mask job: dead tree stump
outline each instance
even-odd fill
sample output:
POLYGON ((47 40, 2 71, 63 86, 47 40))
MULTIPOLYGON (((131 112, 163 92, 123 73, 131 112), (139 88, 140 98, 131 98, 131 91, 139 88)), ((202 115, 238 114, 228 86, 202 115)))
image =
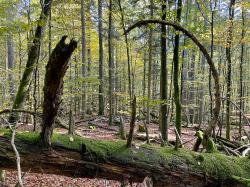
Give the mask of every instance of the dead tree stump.
POLYGON ((41 138, 41 144, 47 147, 51 147, 51 138, 53 131, 53 127, 54 121, 58 111, 61 101, 61 97, 63 94, 63 78, 67 70, 70 58, 73 52, 77 46, 77 42, 72 39, 69 44, 65 43, 67 36, 63 36, 59 43, 55 47, 49 59, 49 61, 46 67, 46 72, 44 84, 44 94, 43 111, 42 122, 41 127, 42 125, 41 138))

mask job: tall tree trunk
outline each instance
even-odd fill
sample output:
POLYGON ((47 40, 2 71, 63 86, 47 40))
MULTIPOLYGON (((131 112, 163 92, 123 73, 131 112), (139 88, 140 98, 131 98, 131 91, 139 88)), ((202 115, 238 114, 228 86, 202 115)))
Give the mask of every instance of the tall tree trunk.
MULTIPOLYGON (((243 5, 242 7, 242 24, 241 43, 241 48, 240 65, 240 89, 239 93, 240 101, 240 110, 243 111, 244 111, 243 96, 244 98, 243 81, 243 71, 244 57, 245 53, 244 55, 245 45, 244 40, 246 31, 245 30, 245 9, 243 5)), ((239 122, 239 134, 241 138, 242 132, 242 114, 240 111, 239 122)), ((243 2, 243 0, 242 0, 242 4, 243 2)))
MULTIPOLYGON (((146 96, 146 71, 147 67, 146 69, 147 65, 147 60, 146 55, 147 57, 146 50, 145 48, 143 54, 144 55, 143 62, 144 60, 143 71, 143 98, 147 97, 146 96)), ((145 100, 144 98, 143 101, 143 111, 146 111, 145 100)))
MULTIPOLYGON (((38 23, 33 41, 33 42, 29 49, 28 58, 24 72, 18 88, 18 89, 12 108, 17 109, 21 107, 25 100, 27 95, 29 86, 32 78, 32 73, 34 69, 36 63, 38 62, 40 47, 47 21, 49 13, 51 8, 52 0, 44 0, 43 4, 42 9, 38 23), (44 23, 45 24, 40 24, 40 23, 44 23)), ((9 122, 11 123, 15 123, 18 119, 19 118, 18 114, 14 112, 10 114, 9 122)))
MULTIPOLYGON (((180 37, 178 33, 175 35, 174 44, 174 53, 173 57, 174 67, 174 75, 173 79, 174 85, 174 98, 176 109, 176 115, 175 120, 177 132, 178 132, 180 137, 181 137, 181 108, 180 95, 179 82, 178 84, 179 78, 179 43, 180 37)), ((181 18, 182 4, 182 0, 178 0, 177 11, 177 22, 179 22, 180 24, 181 18)), ((176 149, 178 148, 180 143, 177 134, 176 137, 176 149)))
POLYGON ((188 113, 189 121, 192 125, 194 122, 195 114, 194 107, 193 107, 195 104, 195 89, 194 85, 195 75, 195 53, 194 49, 191 53, 191 58, 190 67, 188 72, 188 76, 190 83, 189 92, 189 96, 188 100, 189 102, 189 106, 188 113))
POLYGON ((103 35, 102 16, 102 0, 98 0, 98 29, 99 47, 99 82, 100 80, 99 89, 99 115, 104 115, 104 74, 103 57, 103 35))
MULTIPOLYGON (((91 9, 91 1, 89 1, 87 5, 86 25, 87 33, 86 37, 87 51, 87 65, 88 63, 87 70, 87 77, 90 77, 91 75, 91 66, 92 62, 91 49, 91 32, 92 27, 91 14, 90 7, 91 9)), ((87 113, 91 115, 93 108, 93 95, 89 95, 88 99, 87 108, 87 113)), ((91 83, 88 83, 87 86, 88 93, 93 93, 92 87, 91 83)))
MULTIPOLYGON (((162 104, 160 106, 160 123, 162 139, 165 141, 168 141, 168 132, 167 109, 167 86, 168 88, 167 81, 167 50, 166 35, 167 37, 166 27, 165 25, 161 25, 161 66, 160 85, 160 95, 162 104)), ((166 20, 166 8, 167 2, 166 0, 162 0, 162 20, 166 20)))
MULTIPOLYGON (((81 29, 82 33, 81 37, 82 45, 82 77, 85 78, 87 77, 87 73, 86 55, 86 27, 85 10, 85 0, 81 0, 81 29)), ((86 85, 85 80, 82 84, 82 103, 81 108, 83 117, 85 117, 87 105, 87 98, 86 89, 86 85)))
POLYGON ((226 50, 227 68, 227 91, 226 95, 227 99, 226 104, 226 138, 229 139, 230 139, 230 107, 231 91, 231 87, 232 83, 231 78, 231 70, 232 66, 231 57, 231 51, 232 43, 233 35, 232 37, 233 32, 233 28, 234 10, 235 0, 230 0, 229 11, 229 23, 228 34, 226 44, 226 50))
MULTIPOLYGON (((215 0, 214 1, 210 1, 211 18, 210 26, 211 36, 210 53, 211 58, 213 59, 214 47, 214 20, 215 10, 217 5, 217 1, 215 0)), ((213 106, 212 89, 212 79, 211 81, 212 75, 211 68, 209 68, 209 88, 210 104, 210 113, 211 117, 213 114, 213 110, 212 112, 213 106)))
POLYGON ((125 25, 124 14, 121 3, 121 0, 118 0, 119 7, 120 11, 122 24, 123 30, 125 34, 124 34, 126 46, 127 63, 128 75, 128 88, 130 99, 130 103, 131 105, 132 97, 132 92, 131 77, 131 70, 130 55, 129 45, 127 33, 124 31, 126 30, 125 25))
MULTIPOLYGON (((147 123, 150 123, 150 109, 151 93, 151 86, 152 64, 152 51, 153 35, 153 30, 154 29, 150 28, 149 37, 149 42, 148 40, 149 46, 149 53, 148 70, 148 91, 147 98, 148 96, 147 100, 148 98, 147 105, 147 123)), ((150 16, 152 20, 153 17, 153 8, 154 4, 153 0, 150 0, 150 16)))
POLYGON ((77 41, 71 40, 69 44, 65 43, 67 36, 63 36, 62 38, 53 51, 49 59, 49 61, 46 67, 46 71, 44 85, 44 92, 43 113, 42 120, 41 127, 42 125, 41 136, 41 143, 46 147, 51 147, 51 137, 53 133, 53 127, 54 121, 58 111, 61 101, 61 97, 63 93, 63 78, 68 68, 68 64, 71 56, 73 52, 77 46, 77 41))
POLYGON ((9 31, 7 35, 7 64, 8 74, 9 90, 10 95, 12 99, 13 99, 15 91, 14 88, 15 90, 14 79, 14 74, 13 70, 14 66, 14 45, 13 36, 11 32, 9 31))
POLYGON ((109 67, 109 125, 111 126, 113 122, 114 108, 114 94, 113 96, 114 88, 114 54, 113 31, 113 20, 112 18, 113 4, 112 0, 109 0, 109 21, 108 38, 108 43, 109 67))

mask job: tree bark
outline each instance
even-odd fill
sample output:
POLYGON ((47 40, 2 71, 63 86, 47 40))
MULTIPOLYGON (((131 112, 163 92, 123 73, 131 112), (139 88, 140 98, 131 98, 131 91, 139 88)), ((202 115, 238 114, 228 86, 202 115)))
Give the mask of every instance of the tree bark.
MULTIPOLYGON (((195 153, 185 150, 174 151, 172 148, 156 148, 148 145, 146 146, 126 148, 124 141, 111 142, 85 139, 73 136, 73 141, 67 135, 55 135, 53 139, 52 146, 54 151, 44 151, 39 145, 35 143, 39 136, 38 134, 26 133, 16 133, 15 143, 21 158, 21 166, 23 172, 28 171, 35 173, 40 173, 55 174, 74 177, 102 178, 115 180, 119 181, 125 179, 131 182, 141 182, 147 177, 152 178, 154 187, 165 186, 194 186, 199 187, 204 186, 243 186, 233 180, 234 175, 245 178, 250 178, 250 159, 231 157, 220 154, 195 153)), ((16 170, 15 155, 10 144, 10 131, 0 131, 0 169, 16 170)))
MULTIPOLYGON (((82 77, 85 78, 87 77, 87 71, 86 51, 87 50, 86 43, 86 27, 85 10, 85 1, 83 0, 81 0, 81 32, 82 50, 82 77)), ((83 117, 85 117, 87 105, 87 101, 86 86, 86 82, 83 82, 82 85, 82 93, 83 91, 82 98, 81 108, 83 117)))
POLYGON ((124 34, 126 46, 127 61, 128 77, 128 88, 130 99, 130 104, 132 100, 132 93, 131 78, 131 70, 130 65, 131 67, 130 58, 130 53, 128 39, 127 33, 125 33, 126 29, 125 27, 124 12, 122 8, 121 1, 122 0, 118 0, 119 7, 120 11, 122 24, 123 30, 125 34, 124 34))
POLYGON ((134 130, 136 118, 136 98, 134 95, 134 99, 133 99, 131 107, 132 109, 131 119, 130 124, 130 129, 127 141, 127 147, 131 147, 134 133, 134 130))
MULTIPOLYGON (((152 41, 153 43, 152 38, 153 32, 152 28, 150 28, 148 44, 149 44, 149 52, 148 69, 148 88, 147 92, 148 90, 147 97, 148 97, 147 100, 147 113, 146 120, 147 118, 147 123, 150 123, 150 109, 151 93, 151 79, 152 75, 151 77, 152 71, 152 41)), ((150 16, 152 20, 153 18, 153 7, 154 3, 153 0, 150 0, 150 16)))
POLYGON ((98 0, 98 29, 99 47, 99 79, 100 83, 99 88, 99 110, 98 114, 100 115, 104 115, 104 74, 103 57, 103 34, 102 13, 102 0, 98 0))
MULTIPOLYGON (((38 62, 39 54, 41 43, 46 25, 49 13, 51 8, 52 0, 45 0, 43 4, 42 11, 39 18, 38 23, 33 41, 33 42, 29 49, 28 58, 24 72, 18 88, 18 89, 12 108, 17 109, 21 108, 26 98, 29 88, 30 83, 32 78, 32 73, 35 67, 35 64, 38 62)), ((19 117, 17 113, 11 113, 9 118, 9 122, 11 123, 15 123, 18 119, 19 117)))
POLYGON ((108 46, 109 64, 109 125, 111 126, 113 122, 114 109, 114 105, 115 99, 113 94, 114 90, 114 55, 113 30, 113 17, 112 19, 113 12, 112 14, 113 8, 113 1, 111 0, 109 0, 109 21, 108 38, 108 46))
MULTIPOLYGON (((245 45, 244 40, 246 31, 245 30, 245 9, 243 5, 242 7, 242 24, 241 43, 241 47, 240 64, 240 88, 239 92, 240 102, 240 107, 239 107, 241 111, 244 111, 244 104, 243 99, 244 95, 243 86, 243 72, 244 56, 245 45)), ((240 111, 239 122, 239 134, 241 138, 242 132, 242 114, 240 111)), ((242 2, 243 4, 243 1, 242 2)))
MULTIPOLYGON (((168 141, 168 135, 167 130, 168 132, 167 115, 167 86, 168 88, 167 81, 167 50, 166 35, 167 37, 166 27, 165 25, 161 25, 161 66, 160 85, 160 93, 162 105, 161 103, 160 108, 160 123, 162 139, 165 141, 168 141)), ((166 0, 162 0, 162 20, 166 20, 166 8, 167 2, 166 0)))
POLYGON ((232 66, 231 57, 231 51, 232 43, 233 35, 232 37, 233 32, 233 28, 234 10, 235 0, 231 0, 230 2, 229 9, 229 23, 228 34, 226 44, 226 50, 227 68, 227 90, 226 95, 227 99, 226 104, 226 138, 230 140, 230 102, 229 103, 231 96, 231 76, 232 72, 231 71, 232 66))
POLYGON ((7 63, 8 61, 7 65, 8 75, 9 89, 9 93, 11 97, 11 99, 13 99, 15 91, 14 78, 14 74, 13 70, 14 66, 14 57, 15 55, 14 50, 14 46, 13 35, 10 30, 7 35, 7 63))
MULTIPOLYGON (((181 136, 181 105, 180 96, 179 79, 179 45, 180 37, 178 33, 175 35, 174 44, 174 53, 173 57, 174 67, 173 77, 174 87, 174 98, 176 109, 176 115, 175 122, 177 131, 181 136)), ((177 12, 177 16, 176 18, 178 23, 180 23, 181 19, 182 4, 182 0, 178 0, 177 12)), ((180 143, 178 138, 176 135, 176 149, 178 149, 180 143)))
POLYGON ((66 72, 70 58, 73 52, 77 48, 77 43, 75 40, 71 40, 69 44, 65 43, 67 36, 63 36, 62 38, 53 51, 51 55, 48 63, 46 67, 46 70, 44 86, 44 94, 43 113, 42 122, 41 141, 42 145, 47 147, 51 146, 51 138, 53 131, 53 127, 54 121, 56 116, 61 102, 61 98, 63 90, 63 78, 66 72))

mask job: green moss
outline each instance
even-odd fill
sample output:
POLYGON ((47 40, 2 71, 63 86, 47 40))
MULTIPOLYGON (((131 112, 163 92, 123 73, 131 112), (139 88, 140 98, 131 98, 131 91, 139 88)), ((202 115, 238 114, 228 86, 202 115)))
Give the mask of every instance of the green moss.
POLYGON ((236 176, 232 176, 233 179, 238 182, 242 184, 247 187, 250 187, 250 179, 248 179, 236 176))
POLYGON ((211 137, 207 138, 205 138, 202 140, 202 144, 204 148, 205 148, 208 153, 212 153, 217 152, 217 148, 216 145, 211 137))
MULTIPOLYGON (((88 139, 76 136, 61 135, 55 133, 52 138, 52 144, 59 144, 67 148, 78 150, 80 151, 83 145, 85 145, 87 152, 92 160, 98 159, 105 160, 111 157, 121 163, 128 164, 135 166, 146 166, 146 168, 155 167, 162 167, 172 169, 176 168, 183 169, 187 169, 197 173, 216 177, 221 180, 228 179, 232 179, 232 176, 244 177, 245 178, 250 178, 250 159, 246 158, 240 158, 231 156, 227 156, 219 153, 199 153, 187 150, 183 148, 178 150, 177 151, 170 147, 158 147, 150 145, 144 145, 138 148, 133 147, 129 149, 125 147, 126 142, 122 140, 110 141, 88 139)), ((33 143, 37 142, 39 139, 39 133, 21 132, 17 132, 17 140, 24 140, 33 143)), ((11 134, 10 130, 0 129, 0 136, 4 136, 9 137, 11 134)))

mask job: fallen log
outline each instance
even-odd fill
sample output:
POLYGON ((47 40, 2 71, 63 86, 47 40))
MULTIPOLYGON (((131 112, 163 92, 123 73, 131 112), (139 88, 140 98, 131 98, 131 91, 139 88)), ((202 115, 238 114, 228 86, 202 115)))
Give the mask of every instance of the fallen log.
MULTIPOLYGON (((243 186, 238 179, 250 179, 250 159, 244 158, 231 157, 217 153, 197 153, 183 149, 176 151, 174 149, 165 147, 155 147, 148 145, 137 147, 126 148, 126 142, 121 140, 111 142, 86 139, 72 135, 73 139, 66 135, 54 134, 52 138, 52 150, 45 149, 39 146, 38 142, 40 137, 38 133, 17 132, 15 144, 20 154, 22 170, 38 173, 56 174, 73 177, 78 177, 101 178, 116 180, 128 180, 131 182, 142 182, 146 176, 152 179, 154 186, 197 186, 243 186)), ((11 170, 15 170, 15 156, 10 144, 11 131, 4 129, 0 129, 0 169, 11 170)))

